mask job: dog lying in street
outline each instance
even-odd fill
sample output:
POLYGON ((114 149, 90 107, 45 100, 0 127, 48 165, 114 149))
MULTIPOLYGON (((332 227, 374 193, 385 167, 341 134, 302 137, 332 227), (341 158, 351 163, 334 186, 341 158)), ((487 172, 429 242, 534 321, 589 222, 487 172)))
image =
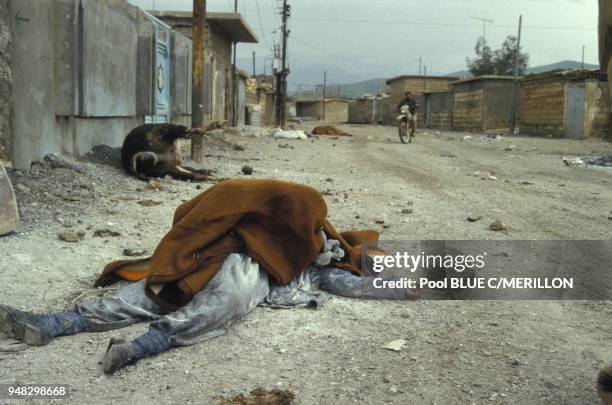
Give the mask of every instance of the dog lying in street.
POLYGON ((125 170, 141 180, 147 181, 151 178, 158 178, 168 176, 178 180, 201 181, 214 181, 218 180, 214 175, 214 171, 193 168, 183 165, 177 146, 177 139, 188 139, 195 134, 205 134, 215 129, 221 128, 222 124, 215 122, 203 128, 196 128, 190 129, 184 126, 169 124, 146 124, 133 129, 124 140, 121 152, 121 161, 125 170))

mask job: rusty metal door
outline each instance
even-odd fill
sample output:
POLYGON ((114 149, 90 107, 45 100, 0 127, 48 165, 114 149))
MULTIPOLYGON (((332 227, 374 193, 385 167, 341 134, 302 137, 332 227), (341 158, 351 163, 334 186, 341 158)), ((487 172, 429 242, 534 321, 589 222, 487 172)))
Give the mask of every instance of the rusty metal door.
POLYGON ((585 88, 577 86, 570 86, 567 91, 565 124, 566 130, 566 137, 573 139, 582 139, 583 137, 584 122, 585 116, 585 88))

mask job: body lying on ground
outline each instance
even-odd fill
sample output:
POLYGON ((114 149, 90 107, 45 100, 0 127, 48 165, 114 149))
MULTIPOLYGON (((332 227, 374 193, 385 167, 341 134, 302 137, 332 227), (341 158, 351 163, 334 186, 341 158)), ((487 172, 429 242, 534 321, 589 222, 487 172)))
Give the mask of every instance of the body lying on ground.
POLYGON ((121 328, 142 321, 151 321, 149 332, 130 342, 111 338, 102 366, 106 373, 112 373, 145 357, 160 353, 174 347, 194 344, 225 333, 224 328, 247 314, 259 304, 277 307, 308 306, 320 307, 330 296, 326 292, 352 298, 391 299, 401 300, 418 298, 418 293, 407 289, 382 289, 373 287, 374 277, 363 277, 361 253, 376 254, 360 244, 364 240, 375 241, 379 235, 373 231, 339 233, 326 221, 327 209, 321 194, 310 187, 273 180, 230 180, 218 184, 194 199, 181 205, 175 212, 173 227, 162 240, 151 258, 137 261, 110 262, 96 284, 105 285, 122 279, 135 282, 98 301, 77 304, 74 311, 43 315, 21 311, 6 305, 0 305, 0 331, 29 345, 45 345, 55 337, 84 332, 94 332, 121 328))
POLYGON ((178 180, 203 181, 216 180, 213 170, 197 169, 183 165, 177 144, 177 140, 190 138, 195 133, 205 134, 207 132, 220 127, 219 123, 213 123, 205 128, 199 129, 189 129, 184 126, 169 124, 146 124, 133 129, 126 137, 123 143, 121 153, 122 165, 127 172, 142 180, 147 181, 151 178, 158 178, 168 176, 178 180))

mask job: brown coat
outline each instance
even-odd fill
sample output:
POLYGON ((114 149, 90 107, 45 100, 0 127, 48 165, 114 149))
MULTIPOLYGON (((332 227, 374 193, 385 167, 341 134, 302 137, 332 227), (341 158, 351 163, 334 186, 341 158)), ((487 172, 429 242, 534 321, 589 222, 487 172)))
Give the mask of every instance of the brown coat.
POLYGON ((245 253, 258 262, 276 282, 283 284, 288 283, 307 268, 317 257, 323 245, 322 230, 331 238, 339 240, 347 253, 345 262, 336 266, 360 275, 360 244, 362 240, 378 240, 377 231, 351 232, 340 235, 326 220, 327 208, 324 199, 318 191, 308 186, 273 180, 228 180, 214 186, 193 199, 180 205, 175 212, 172 229, 163 237, 151 258, 141 260, 119 261, 108 264, 94 285, 99 286, 111 284, 121 279, 135 281, 146 278, 145 288, 147 295, 167 310, 174 310, 188 303, 197 292, 201 290, 220 268, 227 255, 240 252, 245 253))

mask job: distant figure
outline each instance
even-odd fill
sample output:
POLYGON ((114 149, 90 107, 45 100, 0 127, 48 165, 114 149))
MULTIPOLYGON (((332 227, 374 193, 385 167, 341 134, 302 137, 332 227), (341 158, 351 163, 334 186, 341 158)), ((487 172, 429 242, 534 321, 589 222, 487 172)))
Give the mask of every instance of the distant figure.
POLYGON ((396 110, 399 114, 403 106, 408 106, 412 115, 412 119, 410 123, 410 130, 413 137, 416 130, 417 124, 417 113, 419 108, 419 104, 416 101, 412 96, 412 92, 409 91, 405 93, 405 97, 398 105, 396 110))

